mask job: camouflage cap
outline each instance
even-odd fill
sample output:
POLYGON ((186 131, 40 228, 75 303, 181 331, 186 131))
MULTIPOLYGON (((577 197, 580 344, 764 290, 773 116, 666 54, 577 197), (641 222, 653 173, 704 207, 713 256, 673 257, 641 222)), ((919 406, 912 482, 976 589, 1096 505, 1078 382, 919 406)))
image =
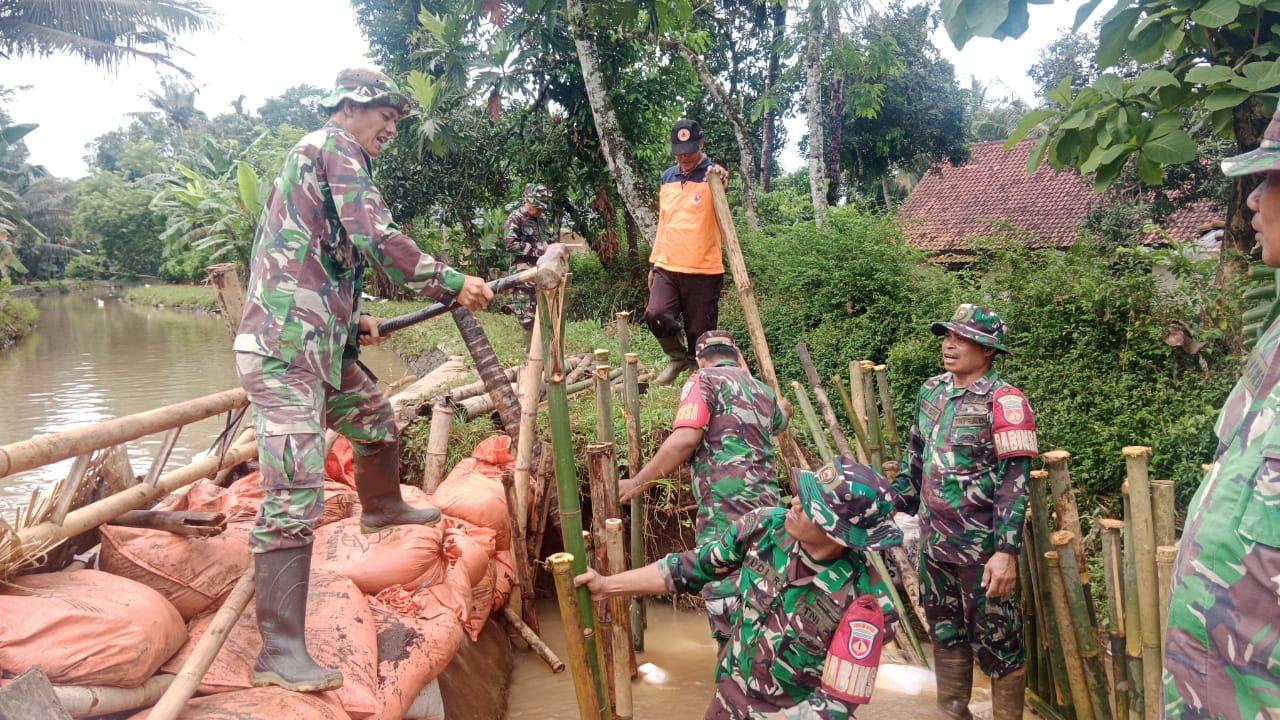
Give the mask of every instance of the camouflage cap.
POLYGON ((993 309, 966 303, 958 306, 949 322, 933 322, 930 327, 933 334, 940 336, 950 331, 984 346, 1012 355, 1012 351, 1005 345, 1006 323, 993 309))
POLYGON ((529 183, 525 186, 524 195, 524 202, 535 208, 542 210, 547 210, 551 197, 551 193, 549 189, 546 185, 539 183, 529 183))
POLYGON ((902 541, 902 532, 893 521, 893 492, 888 481, 869 467, 837 455, 833 460, 816 471, 791 468, 804 513, 834 540, 843 546, 858 550, 871 550, 900 545, 902 541))
POLYGON ((1222 160, 1221 167, 1226 176, 1235 176, 1274 171, 1280 171, 1280 109, 1278 109, 1265 130, 1263 138, 1258 148, 1251 151, 1222 160))
POLYGON ((332 91, 320 101, 320 106, 330 111, 337 107, 345 98, 362 105, 368 104, 383 105, 394 108, 402 115, 406 115, 412 106, 413 102, 410 96, 401 92, 397 84, 386 75, 378 71, 365 68, 350 68, 340 71, 332 91))
POLYGON ((696 342, 694 356, 702 356, 703 351, 710 347, 719 345, 726 346, 736 351, 737 347, 730 332, 725 330, 710 330, 703 333, 696 342))

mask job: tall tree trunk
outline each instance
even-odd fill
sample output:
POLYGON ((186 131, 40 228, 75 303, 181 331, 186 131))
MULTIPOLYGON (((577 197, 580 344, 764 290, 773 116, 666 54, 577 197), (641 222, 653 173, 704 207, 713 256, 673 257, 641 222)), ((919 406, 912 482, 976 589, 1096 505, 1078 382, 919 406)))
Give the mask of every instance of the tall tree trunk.
POLYGON ((608 183, 603 183, 600 188, 597 195, 591 203, 591 207, 599 212, 605 228, 597 237, 593 247, 602 265, 607 268, 611 268, 616 264, 619 251, 617 227, 616 225, 617 213, 609 193, 608 183))
POLYGON ((607 162, 624 204, 632 214, 650 244, 655 241, 657 224, 656 204, 649 188, 640 177, 639 171, 626 143, 606 89, 606 81, 601 72, 596 48, 592 39, 587 34, 584 0, 566 0, 567 13, 571 24, 575 45, 596 127, 607 162))
POLYGON ((780 69, 780 47, 785 35, 786 5, 780 1, 771 6, 770 12, 773 20, 773 31, 763 98, 767 104, 762 120, 762 144, 760 174, 761 192, 769 192, 774 169, 773 164, 774 147, 776 140, 776 115, 774 91, 780 69))
POLYGON ((631 285, 639 281, 643 274, 643 266, 639 251, 639 229, 630 212, 624 207, 623 211, 627 244, 628 277, 631 285))
POLYGON ((731 97, 721 85, 703 59, 682 43, 661 38, 658 45, 676 52, 694 68, 704 86, 720 106, 726 118, 733 129, 739 148, 742 183, 742 201, 748 226, 752 230, 759 230, 759 218, 756 203, 756 191, 755 164, 750 138, 741 116, 731 97))
MULTIPOLYGON (((835 205, 838 199, 841 185, 841 146, 843 113, 843 81, 838 72, 833 72, 829 85, 829 94, 827 110, 825 159, 826 165, 826 176, 828 180, 827 198, 828 204, 835 205)), ((832 52, 836 52, 843 42, 838 3, 828 1, 826 5, 827 11, 827 20, 831 43, 832 52)))
MULTIPOLYGON (((1254 233, 1251 226, 1252 213, 1247 208, 1247 198, 1260 182, 1260 175, 1245 175, 1234 179, 1226 213, 1226 225, 1222 247, 1223 252, 1220 264, 1228 265, 1227 276, 1241 270, 1241 264, 1254 249, 1254 233)), ((1262 114, 1259 99, 1255 97, 1233 108, 1233 125, 1238 152, 1244 152, 1256 148, 1260 143, 1268 118, 1262 114)), ((1226 276, 1220 266, 1219 279, 1224 280, 1226 276)))
POLYGON ((519 437, 520 413, 519 401, 479 321, 472 312, 460 306, 456 306, 450 311, 460 334, 475 364, 477 372, 493 402, 504 432, 512 439, 513 452, 519 437))
POLYGON ((822 23, 822 0, 809 0, 807 44, 805 60, 806 68, 806 108, 808 131, 808 163, 812 202, 814 207, 815 223, 818 228, 824 225, 828 215, 828 207, 825 183, 823 116, 824 112, 821 89, 822 23))

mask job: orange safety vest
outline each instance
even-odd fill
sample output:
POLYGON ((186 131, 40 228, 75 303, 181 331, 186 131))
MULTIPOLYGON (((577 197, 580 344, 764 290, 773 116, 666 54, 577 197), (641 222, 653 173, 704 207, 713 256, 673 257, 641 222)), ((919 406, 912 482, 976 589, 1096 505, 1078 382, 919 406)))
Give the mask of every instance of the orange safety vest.
POLYGON ((675 272, 709 275, 724 273, 720 232, 706 179, 707 168, 712 164, 705 154, 698 165, 687 174, 681 174, 678 165, 667 169, 662 176, 660 192, 660 210, 656 239, 649 258, 651 265, 675 272))

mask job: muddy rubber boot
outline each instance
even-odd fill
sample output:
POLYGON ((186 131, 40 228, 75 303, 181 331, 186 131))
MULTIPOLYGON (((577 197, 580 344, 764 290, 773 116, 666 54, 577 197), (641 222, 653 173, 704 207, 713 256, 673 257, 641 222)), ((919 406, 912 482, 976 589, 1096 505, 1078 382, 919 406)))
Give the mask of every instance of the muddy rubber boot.
POLYGON ((934 645, 934 667, 936 675, 937 705, 947 717, 957 720, 973 720, 968 705, 971 696, 973 675, 973 658, 971 650, 968 646, 957 648, 947 648, 934 645))
POLYGON ((340 688, 344 678, 339 671, 319 666, 307 652, 304 633, 312 544, 300 547, 283 549, 257 554, 255 560, 255 584, 257 621, 263 644, 253 668, 251 683, 256 687, 276 685, 295 692, 315 692, 340 688))
POLYGON ((670 359, 669 363, 657 376, 653 381, 653 385, 662 386, 671 385, 690 365, 688 361, 688 350, 680 334, 657 338, 661 347, 670 359))
POLYGON ((1025 700, 1025 667, 1021 667, 997 679, 992 679, 993 720, 1022 720, 1025 700))
POLYGON ((374 533, 393 525, 433 525, 441 519, 441 512, 433 507, 422 509, 412 507, 402 499, 400 484, 399 457, 399 443, 394 441, 371 455, 365 456, 354 454, 353 460, 356 489, 362 505, 361 530, 365 533, 374 533))

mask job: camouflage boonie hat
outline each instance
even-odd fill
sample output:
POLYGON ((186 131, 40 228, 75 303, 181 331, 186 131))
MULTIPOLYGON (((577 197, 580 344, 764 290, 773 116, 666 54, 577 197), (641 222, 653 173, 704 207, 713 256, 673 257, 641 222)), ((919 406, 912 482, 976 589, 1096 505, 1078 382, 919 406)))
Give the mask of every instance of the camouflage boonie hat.
POLYGON ((1276 111, 1267 127, 1259 147, 1251 151, 1222 160, 1221 167, 1226 176, 1235 176, 1274 171, 1280 171, 1280 110, 1276 111))
POLYGON ((903 537, 902 532, 893 521, 893 492, 887 480, 868 466, 853 461, 843 456, 836 456, 833 460, 816 471, 791 468, 801 502, 801 508, 810 519, 839 544, 855 550, 871 550, 900 545, 903 537))
POLYGON ((525 188, 524 195, 524 202, 535 208, 543 210, 547 210, 551 197, 551 193, 549 189, 546 185, 539 183, 528 183, 525 188))
POLYGON ((950 321, 932 323, 930 328, 934 335, 943 336, 949 331, 987 347, 1012 355, 1012 351, 1005 345, 1006 323, 993 309, 966 303, 958 306, 950 321))
POLYGON ((703 333, 696 342, 694 356, 699 356, 709 347, 719 345, 727 346, 736 351, 737 347, 734 341, 731 333, 725 330, 710 330, 703 333))
POLYGON ((320 101, 321 107, 331 111, 347 98, 362 105, 369 104, 384 105, 394 108, 402 115, 408 114, 413 102, 410 96, 400 92, 397 84, 386 75, 378 71, 365 68, 351 68, 340 71, 332 91, 320 101))

